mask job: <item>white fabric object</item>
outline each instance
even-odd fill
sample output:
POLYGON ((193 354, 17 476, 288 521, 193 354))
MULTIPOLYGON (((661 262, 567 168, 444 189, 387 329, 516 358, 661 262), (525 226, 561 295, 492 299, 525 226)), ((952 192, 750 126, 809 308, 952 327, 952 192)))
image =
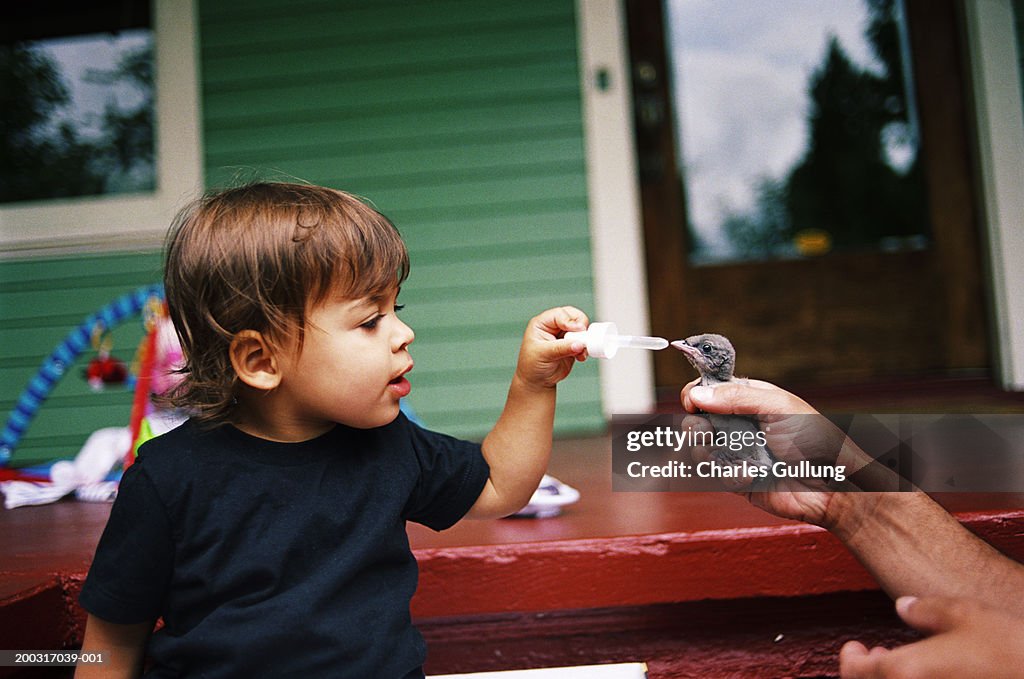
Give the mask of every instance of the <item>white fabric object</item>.
POLYGON ((130 430, 126 427, 109 427, 93 431, 73 461, 57 461, 50 467, 51 482, 9 481, 0 483, 0 490, 4 495, 4 504, 7 509, 23 506, 40 505, 55 502, 73 492, 79 500, 111 502, 116 494, 117 483, 104 481, 110 473, 123 459, 131 444, 130 430))
POLYGON ((578 490, 549 475, 545 474, 542 478, 537 489, 532 496, 530 502, 522 509, 512 515, 516 517, 535 518, 547 518, 558 516, 564 506, 577 502, 581 496, 578 490))
POLYGON ((12 509, 21 506, 40 505, 55 502, 71 492, 74 489, 45 482, 7 481, 0 483, 0 489, 3 493, 5 499, 4 504, 7 509, 12 509))

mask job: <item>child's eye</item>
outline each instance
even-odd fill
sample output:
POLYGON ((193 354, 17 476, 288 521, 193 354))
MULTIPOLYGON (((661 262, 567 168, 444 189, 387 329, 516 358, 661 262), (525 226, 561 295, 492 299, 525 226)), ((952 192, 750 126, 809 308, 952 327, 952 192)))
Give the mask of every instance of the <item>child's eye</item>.
POLYGON ((378 315, 370 320, 362 324, 360 327, 371 330, 375 329, 377 327, 378 323, 383 316, 382 315, 378 315))
MULTIPOLYGON (((379 322, 386 314, 380 313, 377 315, 359 326, 365 329, 372 330, 376 328, 379 322)), ((404 305, 395 304, 392 310, 396 313, 404 309, 404 305)))

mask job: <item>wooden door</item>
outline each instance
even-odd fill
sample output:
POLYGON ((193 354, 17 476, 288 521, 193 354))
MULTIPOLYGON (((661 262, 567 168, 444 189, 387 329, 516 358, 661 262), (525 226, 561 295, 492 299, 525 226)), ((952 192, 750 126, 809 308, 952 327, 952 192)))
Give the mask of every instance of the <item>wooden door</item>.
MULTIPOLYGON (((675 338, 709 330, 731 337, 739 353, 737 372, 782 383, 827 384, 915 376, 986 371, 990 363, 976 205, 974 196, 960 14, 956 0, 906 0, 905 5, 915 79, 930 237, 926 248, 900 252, 867 251, 843 252, 794 259, 697 266, 689 261, 685 180, 676 152, 665 39, 665 14, 661 0, 626 0, 635 103, 635 122, 653 335, 675 338)), ((691 368, 675 352, 659 352, 655 359, 656 385, 673 390, 695 376, 691 368)))

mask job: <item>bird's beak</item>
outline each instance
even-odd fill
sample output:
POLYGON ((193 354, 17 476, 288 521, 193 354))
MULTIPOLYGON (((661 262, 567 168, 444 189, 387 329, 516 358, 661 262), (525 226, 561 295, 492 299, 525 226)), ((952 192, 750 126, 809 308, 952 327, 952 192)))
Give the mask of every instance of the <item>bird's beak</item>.
POLYGON ((684 353, 684 355, 694 368, 702 372, 702 366, 704 361, 703 357, 697 348, 689 344, 684 340, 671 341, 671 345, 684 353))
POLYGON ((670 343, 672 347, 678 349, 691 358, 696 358, 699 354, 697 348, 690 345, 684 340, 677 340, 670 343))

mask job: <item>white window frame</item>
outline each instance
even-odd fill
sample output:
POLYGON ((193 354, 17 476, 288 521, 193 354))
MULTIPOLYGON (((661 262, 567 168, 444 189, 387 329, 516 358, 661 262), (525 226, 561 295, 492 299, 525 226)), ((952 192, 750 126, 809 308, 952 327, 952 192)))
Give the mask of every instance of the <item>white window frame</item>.
MULTIPOLYGON (((626 36, 625 10, 621 0, 576 0, 576 7, 587 170, 588 215, 590 226, 596 317, 591 321, 613 321, 624 334, 648 335, 650 325, 639 185, 632 127, 632 95, 626 36)), ((612 360, 599 360, 603 413, 609 418, 616 414, 639 414, 652 412, 656 404, 653 362, 651 351, 620 352, 612 360)))
POLYGON ((203 187, 200 127, 195 9, 193 0, 154 0, 152 4, 155 41, 155 100, 157 187, 153 192, 27 202, 0 206, 0 258, 7 258, 159 247, 174 215, 183 203, 199 194, 203 187))
POLYGON ((1024 259, 1024 113, 1021 94, 1020 51, 1024 46, 1018 45, 1014 29, 1014 11, 1011 0, 974 0, 965 4, 972 77, 983 215, 987 236, 995 351, 999 381, 1005 389, 1024 391, 1024 275, 1020 264, 1024 259))

